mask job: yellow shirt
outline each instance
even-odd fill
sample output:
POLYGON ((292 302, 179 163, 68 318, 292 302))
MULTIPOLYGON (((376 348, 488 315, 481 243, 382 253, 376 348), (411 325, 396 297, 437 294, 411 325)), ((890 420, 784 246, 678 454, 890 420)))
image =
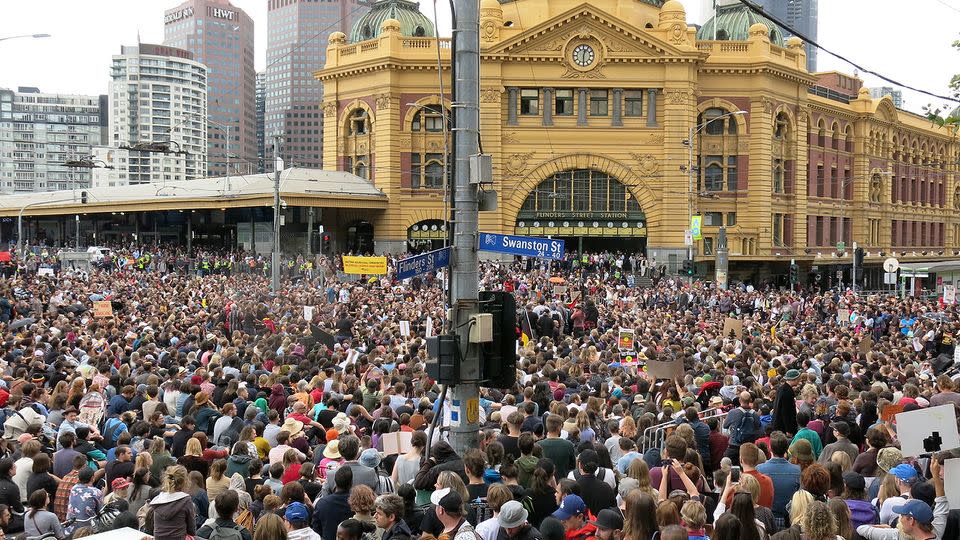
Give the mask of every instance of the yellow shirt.
POLYGON ((265 438, 261 437, 256 437, 253 442, 257 449, 260 461, 265 460, 271 448, 269 442, 265 438))

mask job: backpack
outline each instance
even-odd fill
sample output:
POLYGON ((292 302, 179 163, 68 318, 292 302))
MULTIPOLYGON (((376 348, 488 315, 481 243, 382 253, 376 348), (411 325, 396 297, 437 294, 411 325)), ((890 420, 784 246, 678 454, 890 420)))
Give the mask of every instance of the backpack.
POLYGON ((239 440, 239 434, 243 427, 243 419, 239 417, 234 417, 229 427, 222 432, 216 444, 228 448, 232 448, 233 443, 239 440))
POLYGON ((740 421, 735 425, 730 427, 730 444, 737 446, 749 442, 753 442, 757 437, 759 422, 755 412, 751 411, 744 411, 740 421))
POLYGON ((239 513, 235 519, 238 526, 245 528, 249 531, 254 530, 254 519, 252 514, 249 509, 245 509, 239 513))
POLYGON ((237 525, 229 526, 230 527, 215 525, 213 528, 208 540, 243 540, 243 537, 237 525))
POLYGON ((118 417, 110 417, 105 422, 102 434, 103 438, 101 443, 105 448, 109 449, 114 447, 121 433, 126 430, 126 427, 122 420, 118 417))

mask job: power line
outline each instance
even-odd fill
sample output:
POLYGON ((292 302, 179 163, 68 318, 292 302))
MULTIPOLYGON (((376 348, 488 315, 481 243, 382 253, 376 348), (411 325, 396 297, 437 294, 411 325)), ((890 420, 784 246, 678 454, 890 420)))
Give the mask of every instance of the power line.
POLYGON ((851 65, 862 72, 873 75, 886 82, 927 96, 955 103, 960 103, 960 99, 941 95, 905 84, 870 69, 824 47, 808 37, 748 0, 737 0, 742 4, 755 13, 770 20, 783 29, 807 43, 828 54, 851 65))

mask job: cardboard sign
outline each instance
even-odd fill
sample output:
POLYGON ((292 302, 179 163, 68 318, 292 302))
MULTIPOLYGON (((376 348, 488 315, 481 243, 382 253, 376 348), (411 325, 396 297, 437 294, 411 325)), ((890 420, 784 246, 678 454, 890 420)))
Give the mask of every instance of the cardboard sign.
POLYGON ((582 295, 582 291, 578 290, 572 290, 570 293, 570 303, 573 304, 577 303, 581 299, 582 295))
POLYGON ((884 407, 881 413, 881 420, 888 422, 895 422, 896 415, 902 413, 904 409, 904 406, 899 404, 892 404, 884 407))
POLYGON ((945 494, 948 500, 950 508, 960 508, 960 458, 955 459, 949 459, 944 462, 943 470, 945 494))
POLYGON ((838 323, 842 326, 847 326, 850 322, 850 310, 846 309, 840 309, 837 314, 838 323))
POLYGON ((872 350, 873 346, 873 341, 871 336, 865 336, 859 343, 859 350, 862 354, 866 354, 872 350))
POLYGON ((727 317, 724 321, 722 337, 726 339, 731 337, 735 338, 739 338, 742 332, 743 324, 741 320, 731 317, 727 317))
POLYGON ((956 286, 952 285, 943 285, 943 300, 944 304, 951 305, 956 304, 956 286))
POLYGON ((383 275, 387 273, 387 264, 386 257, 372 257, 350 256, 342 255, 343 269, 344 273, 351 274, 383 275))
POLYGON ((390 455, 406 453, 412 450, 412 438, 413 432, 407 432, 402 431, 383 434, 381 440, 384 455, 390 455))
POLYGON ((625 350, 629 351, 633 351, 635 347, 635 331, 632 329, 620 329, 619 334, 618 344, 621 351, 625 350))
POLYGON ((109 318, 114 316, 112 305, 111 301, 93 301, 94 313, 94 318, 109 318))
POLYGON ((567 286, 558 285, 553 287, 553 291, 555 295, 562 298, 567 292, 567 286))
POLYGON ((314 307, 312 306, 303 306, 303 315, 305 320, 308 321, 312 321, 314 313, 314 307))
POLYGON ((646 362, 647 372, 650 376, 659 379, 668 379, 672 380, 683 375, 683 363, 682 359, 676 359, 667 361, 659 360, 649 360, 646 362))
POLYGON ((410 321, 403 320, 399 322, 400 332, 401 336, 405 337, 409 337, 411 334, 410 321))
POLYGON ((53 277, 54 273, 53 268, 45 267, 43 268, 39 268, 38 271, 38 276, 48 276, 53 277))
POLYGON ((951 404, 939 406, 896 414, 897 436, 901 444, 902 453, 906 457, 915 457, 951 449, 960 448, 960 434, 957 429, 956 412, 955 407, 951 404))
POLYGON ((429 338, 433 337, 433 321, 432 317, 427 317, 425 325, 425 338, 429 338))

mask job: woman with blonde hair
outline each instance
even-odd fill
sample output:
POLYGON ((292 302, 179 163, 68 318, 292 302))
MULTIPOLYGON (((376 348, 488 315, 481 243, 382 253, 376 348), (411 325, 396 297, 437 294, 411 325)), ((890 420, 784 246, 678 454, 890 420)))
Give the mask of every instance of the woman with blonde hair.
MULTIPOLYGON (((470 497, 466 487, 461 478, 456 472, 450 471, 441 471, 434 486, 437 491, 448 488, 460 494, 461 498, 464 502, 469 501, 470 497)), ((444 526, 437 516, 435 504, 430 506, 424 513, 421 529, 425 534, 431 534, 438 537, 442 534, 444 526)), ((463 509, 461 509, 461 515, 465 515, 463 509)))
POLYGON ((830 461, 837 464, 841 467, 842 472, 845 473, 851 470, 853 466, 852 460, 847 452, 841 451, 835 451, 830 457, 830 461))
POLYGON ((150 501, 147 516, 146 532, 152 534, 156 540, 182 540, 188 536, 195 536, 197 527, 196 518, 196 512, 191 496, 184 491, 187 481, 187 471, 185 467, 177 465, 166 468, 163 479, 162 492, 150 501))
POLYGON ((621 480, 619 492, 621 498, 625 498, 632 490, 637 490, 650 496, 656 500, 658 497, 658 491, 652 487, 648 466, 643 459, 637 458, 632 461, 628 467, 626 477, 621 480))
POLYGON ((288 536, 283 519, 273 513, 267 513, 264 514, 257 520, 253 535, 253 540, 286 540, 288 536))
POLYGON ((596 437, 596 433, 591 424, 589 418, 589 416, 585 410, 581 410, 576 414, 575 423, 576 426, 579 430, 580 434, 579 438, 580 442, 593 442, 596 437))
POLYGON ((634 439, 637 435, 637 427, 633 417, 629 416, 625 416, 620 423, 620 436, 623 438, 634 439))
POLYGON ((184 466, 187 471, 196 471, 206 478, 209 475, 210 465, 203 457, 203 446, 199 439, 195 437, 191 437, 187 442, 184 455, 177 460, 178 464, 184 466))

